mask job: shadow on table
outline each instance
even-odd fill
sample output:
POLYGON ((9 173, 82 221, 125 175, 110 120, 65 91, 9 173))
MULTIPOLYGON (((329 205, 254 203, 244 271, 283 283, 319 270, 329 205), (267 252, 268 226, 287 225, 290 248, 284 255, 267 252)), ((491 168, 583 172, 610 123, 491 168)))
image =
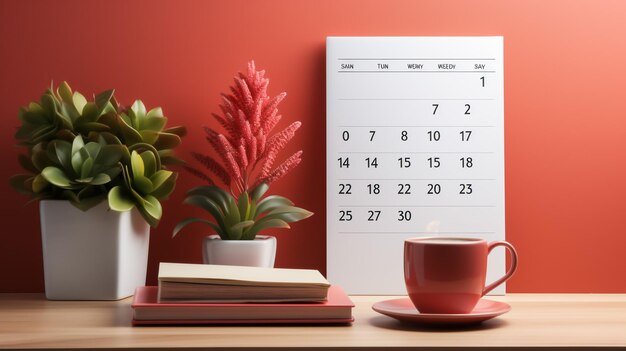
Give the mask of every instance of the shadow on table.
POLYGON ((493 319, 479 323, 464 325, 432 325, 403 322, 384 316, 377 316, 370 319, 368 322, 372 325, 380 328, 392 330, 417 331, 436 332, 462 332, 494 329, 506 326, 509 323, 501 319, 493 319))

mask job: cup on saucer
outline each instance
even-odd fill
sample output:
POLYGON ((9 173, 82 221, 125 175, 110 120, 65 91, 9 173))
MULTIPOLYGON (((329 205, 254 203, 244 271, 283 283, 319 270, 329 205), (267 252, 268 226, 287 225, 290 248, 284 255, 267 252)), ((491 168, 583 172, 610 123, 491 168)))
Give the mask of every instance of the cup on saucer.
POLYGON ((510 278, 514 273, 517 267, 517 254, 515 248, 509 243, 505 241, 499 241, 488 243, 483 239, 475 238, 425 237, 407 239, 404 243, 404 274, 407 291, 410 299, 420 313, 425 314, 459 314, 470 313, 484 295, 510 278), (509 250, 511 255, 511 266, 504 276, 485 287, 488 253, 498 246, 502 246, 509 250))

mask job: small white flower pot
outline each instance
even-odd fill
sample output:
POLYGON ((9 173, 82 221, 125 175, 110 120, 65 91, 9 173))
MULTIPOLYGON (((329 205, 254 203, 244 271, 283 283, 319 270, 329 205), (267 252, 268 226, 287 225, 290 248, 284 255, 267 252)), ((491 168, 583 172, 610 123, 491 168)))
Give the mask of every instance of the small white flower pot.
POLYGON ((217 235, 211 235, 204 238, 203 247, 203 260, 205 264, 230 265, 244 266, 267 267, 271 268, 274 266, 277 242, 275 237, 258 235, 254 240, 223 240, 217 235))
POLYGON ((110 210, 106 201, 84 212, 76 208, 67 201, 51 200, 40 201, 40 210, 46 298, 53 300, 118 300, 132 295, 136 287, 145 285, 147 266, 150 227, 137 210, 118 212, 110 210))

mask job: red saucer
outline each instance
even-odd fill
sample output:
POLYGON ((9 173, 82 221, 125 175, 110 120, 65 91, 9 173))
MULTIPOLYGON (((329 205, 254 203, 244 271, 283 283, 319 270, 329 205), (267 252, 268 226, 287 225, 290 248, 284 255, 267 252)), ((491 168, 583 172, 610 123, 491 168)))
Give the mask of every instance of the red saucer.
POLYGON ((377 302, 371 307, 377 312, 402 321, 414 323, 437 325, 454 325, 479 323, 495 317, 510 311, 511 306, 506 303, 502 302, 484 299, 479 300, 472 312, 465 314, 435 314, 419 313, 409 298, 402 298, 377 302))

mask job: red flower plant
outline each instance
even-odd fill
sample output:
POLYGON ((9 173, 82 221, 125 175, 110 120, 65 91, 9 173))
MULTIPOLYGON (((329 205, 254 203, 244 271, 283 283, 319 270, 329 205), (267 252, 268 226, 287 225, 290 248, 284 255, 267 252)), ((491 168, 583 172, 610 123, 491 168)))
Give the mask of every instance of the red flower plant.
POLYGON ((195 188, 188 192, 185 202, 205 209, 213 218, 214 222, 201 218, 189 218, 180 222, 174 230, 174 236, 185 226, 194 222, 201 222, 211 226, 223 240, 252 240, 262 230, 270 228, 289 228, 288 223, 299 221, 313 215, 309 211, 293 206, 292 202, 285 197, 274 195, 261 199, 271 184, 283 177, 301 162, 302 150, 298 151, 276 166, 275 164, 279 153, 293 137, 301 125, 299 121, 294 122, 279 132, 272 133, 282 116, 278 112, 278 104, 287 96, 284 92, 272 98, 266 93, 270 80, 264 77, 265 72, 256 70, 254 62, 250 61, 246 74, 240 73, 234 78, 235 84, 230 89, 231 94, 222 94, 221 115, 213 114, 213 118, 223 127, 224 133, 220 133, 213 128, 205 127, 206 139, 219 156, 220 162, 209 155, 193 152, 192 156, 204 166, 208 173, 191 167, 186 167, 192 174, 206 181, 209 185, 195 188), (216 185, 217 179, 231 190, 228 192, 216 185))
MULTIPOLYGON (((275 164, 278 154, 293 137, 301 125, 299 121, 294 122, 279 132, 271 134, 282 117, 278 112, 278 105, 286 96, 285 91, 272 98, 267 93, 269 79, 264 77, 265 71, 256 71, 254 61, 250 61, 246 75, 240 72, 234 79, 235 84, 230 87, 231 94, 222 94, 221 115, 211 114, 224 130, 224 134, 217 132, 214 128, 204 127, 207 141, 218 153, 221 158, 221 163, 208 155, 195 152, 191 155, 198 161, 216 178, 231 188, 231 192, 241 193, 255 188, 262 183, 270 185, 284 176, 301 162, 302 150, 298 151, 277 166, 275 164)), ((215 182, 208 174, 188 166, 191 173, 215 186, 215 182)))

